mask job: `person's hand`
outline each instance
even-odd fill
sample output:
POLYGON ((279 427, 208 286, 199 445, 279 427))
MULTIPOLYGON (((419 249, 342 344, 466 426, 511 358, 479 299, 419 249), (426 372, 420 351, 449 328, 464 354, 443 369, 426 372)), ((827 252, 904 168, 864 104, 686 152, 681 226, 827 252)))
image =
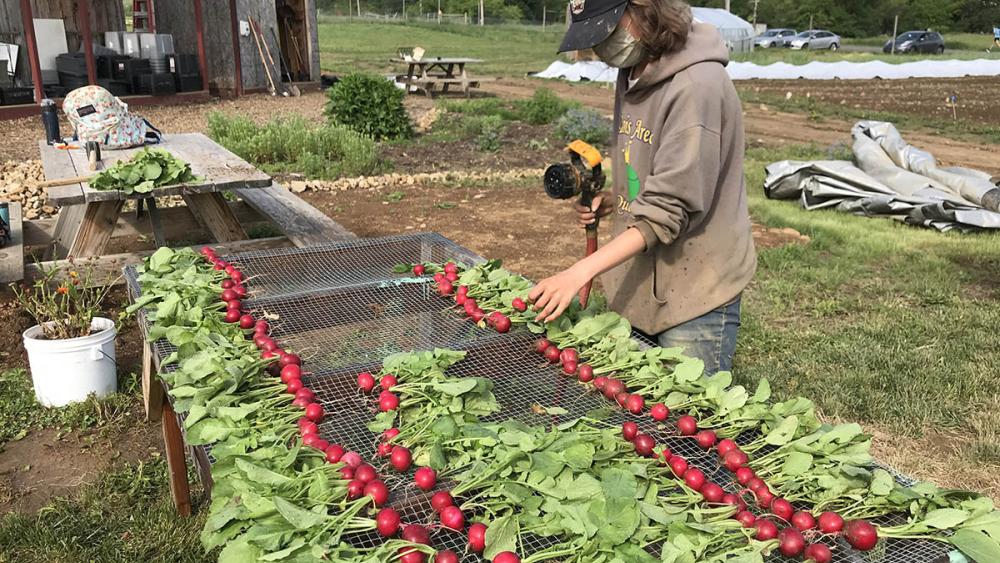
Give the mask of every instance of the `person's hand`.
POLYGON ((529 299, 534 305, 532 309, 539 312, 536 318, 538 322, 547 322, 557 319, 566 309, 578 294, 580 290, 593 277, 586 274, 578 264, 570 268, 543 280, 534 287, 529 294, 529 299))
POLYGON ((578 223, 584 227, 594 222, 596 218, 602 218, 608 215, 612 212, 612 198, 605 195, 598 195, 593 198, 591 209, 584 206, 577 200, 574 205, 574 209, 578 215, 578 223))

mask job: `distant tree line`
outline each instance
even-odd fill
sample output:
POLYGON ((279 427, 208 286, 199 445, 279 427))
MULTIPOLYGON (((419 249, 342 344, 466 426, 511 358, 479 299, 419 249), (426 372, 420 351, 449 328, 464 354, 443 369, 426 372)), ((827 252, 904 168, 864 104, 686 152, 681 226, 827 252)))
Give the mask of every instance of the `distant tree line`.
MULTIPOLYGON (((914 29, 931 29, 956 32, 989 32, 994 25, 1000 26, 1000 0, 758 0, 756 4, 756 21, 772 27, 791 27, 805 30, 811 22, 814 27, 830 29, 844 36, 859 37, 888 34, 892 32, 894 19, 898 14, 900 31, 914 29)), ((497 19, 541 21, 544 8, 549 21, 563 21, 567 0, 484 0, 486 15, 492 22, 497 19)), ((473 20, 478 13, 479 0, 439 0, 442 12, 450 14, 468 13, 473 20)), ((389 14, 402 12, 404 0, 360 0, 362 11, 389 14)), ((438 0, 405 0, 406 12, 411 15, 435 13, 438 6, 438 0)), ((347 14, 348 1, 356 8, 357 0, 318 0, 319 8, 330 13, 347 14)), ((731 10, 750 22, 754 14, 754 0, 731 0, 731 10)), ((723 7, 726 0, 691 0, 692 6, 723 7)))

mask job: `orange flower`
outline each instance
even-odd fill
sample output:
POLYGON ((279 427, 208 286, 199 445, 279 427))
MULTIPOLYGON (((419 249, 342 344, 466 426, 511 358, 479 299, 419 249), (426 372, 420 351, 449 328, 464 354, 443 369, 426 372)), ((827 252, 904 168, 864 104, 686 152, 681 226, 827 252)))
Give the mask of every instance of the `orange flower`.
POLYGON ((68 275, 72 278, 78 278, 79 276, 78 272, 74 271, 70 271, 68 275))
POLYGON ((67 286, 61 286, 57 288, 57 293, 60 294, 64 295, 68 293, 69 289, 67 286))

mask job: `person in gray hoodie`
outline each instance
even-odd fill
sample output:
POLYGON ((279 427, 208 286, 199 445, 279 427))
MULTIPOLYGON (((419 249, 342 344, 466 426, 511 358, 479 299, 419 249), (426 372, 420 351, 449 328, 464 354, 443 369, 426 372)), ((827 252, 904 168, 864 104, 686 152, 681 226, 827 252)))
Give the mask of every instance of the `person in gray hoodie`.
POLYGON ((551 321, 560 315, 587 282, 601 274, 610 307, 627 318, 634 327, 656 338, 662 347, 683 346, 687 355, 703 359, 707 373, 731 369, 739 324, 741 295, 755 273, 756 263, 743 169, 744 134, 740 101, 725 68, 729 60, 727 47, 714 26, 694 22, 689 7, 678 0, 571 0, 572 20, 559 52, 592 48, 605 63, 620 69, 615 93, 614 136, 611 151, 613 183, 610 195, 595 199, 592 209, 576 207, 583 226, 610 214, 614 238, 600 250, 563 271, 540 282, 529 295, 541 321, 551 321))

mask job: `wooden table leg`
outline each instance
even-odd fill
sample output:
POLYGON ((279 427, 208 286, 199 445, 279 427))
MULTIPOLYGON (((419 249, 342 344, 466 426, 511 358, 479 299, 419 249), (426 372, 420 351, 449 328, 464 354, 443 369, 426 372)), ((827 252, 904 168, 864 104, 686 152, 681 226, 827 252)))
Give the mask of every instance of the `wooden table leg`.
POLYGON ((177 417, 167 400, 163 405, 163 411, 161 420, 168 466, 171 492, 175 507, 179 516, 186 517, 191 515, 191 504, 190 487, 187 477, 187 471, 184 446, 180 428, 177 417))
POLYGON ((463 62, 460 66, 460 77, 462 81, 461 85, 466 98, 470 98, 471 94, 468 75, 467 76, 466 68, 463 62))
POLYGON ((153 358, 154 352, 152 344, 144 342, 143 350, 142 371, 142 377, 141 381, 146 417, 147 421, 156 421, 161 419, 163 413, 164 403, 164 392, 162 384, 159 381, 153 358))
MULTIPOLYGON (((159 215, 158 209, 156 205, 155 198, 147 198, 148 214, 150 225, 153 235, 155 244, 159 247, 166 246, 166 240, 163 231, 159 215)), ((137 200, 137 205, 140 205, 144 200, 137 200)))
POLYGON ((193 215, 204 228, 211 233, 216 242, 227 242, 243 240, 248 238, 246 233, 221 193, 213 192, 214 193, 186 194, 182 196, 193 215))
POLYGON ((450 84, 449 84, 448 80, 454 78, 454 62, 448 65, 447 69, 443 68, 445 76, 442 91, 443 95, 448 93, 450 84))
POLYGON ((60 207, 56 220, 53 236, 53 244, 46 249, 43 257, 46 261, 66 258, 69 254, 69 250, 82 222, 87 205, 82 203, 80 204, 67 205, 60 207))
POLYGON ((110 240, 125 200, 110 200, 86 203, 86 207, 82 221, 70 247, 68 255, 78 258, 83 258, 103 255, 110 240))

